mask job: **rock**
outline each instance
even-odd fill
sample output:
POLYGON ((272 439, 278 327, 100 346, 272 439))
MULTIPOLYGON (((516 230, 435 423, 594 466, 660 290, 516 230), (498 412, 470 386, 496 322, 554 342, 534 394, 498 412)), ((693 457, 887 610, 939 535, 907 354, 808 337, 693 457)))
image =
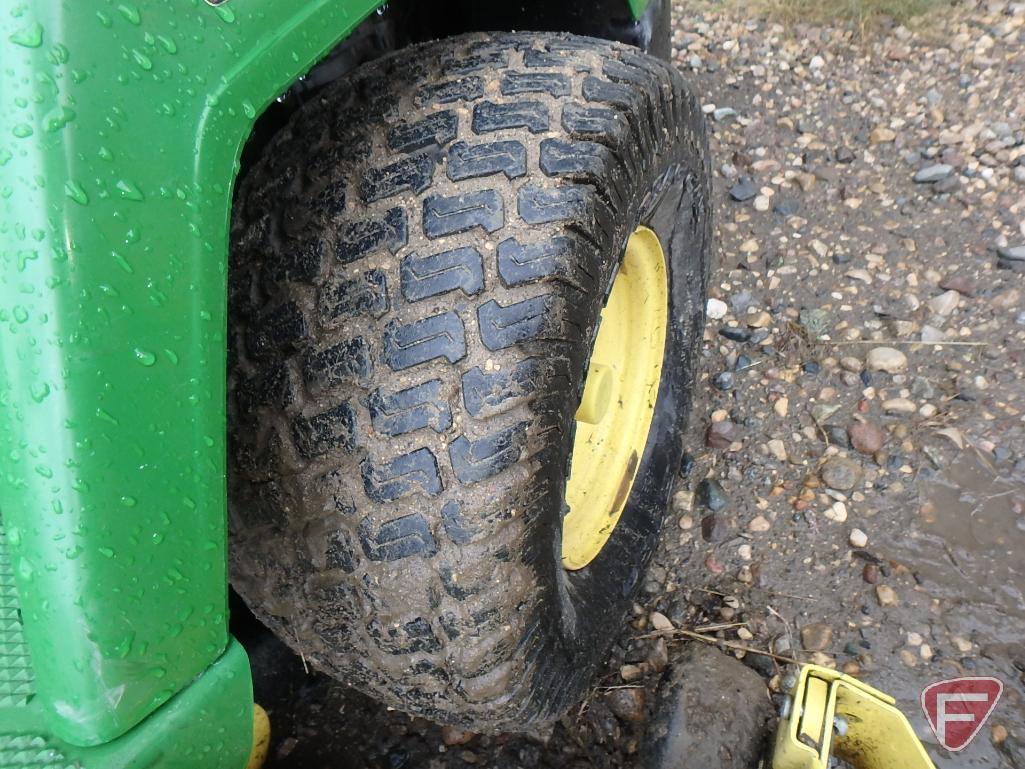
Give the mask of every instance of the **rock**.
POLYGON ((868 370, 889 373, 898 373, 904 371, 907 367, 908 362, 904 353, 892 347, 877 347, 870 350, 866 358, 866 366, 868 370))
POLYGON ((706 314, 709 319, 714 320, 720 320, 727 314, 728 310, 726 303, 716 298, 708 298, 706 306, 706 314))
POLYGON ((791 217, 797 215, 801 208, 801 203, 799 199, 792 197, 785 197, 777 201, 773 208, 774 212, 784 217, 791 217))
POLYGON ((851 547, 858 549, 862 549, 868 545, 868 538, 866 533, 860 529, 856 528, 851 530, 849 537, 849 543, 851 547))
POLYGON ((840 359, 840 366, 845 370, 854 373, 860 373, 863 369, 863 364, 861 360, 852 356, 846 356, 840 359))
POLYGON ((729 527, 722 517, 714 513, 703 516, 701 523, 702 536, 705 541, 712 543, 717 543, 722 541, 729 535, 729 527))
POLYGON ((936 182, 932 187, 933 193, 938 195, 952 192, 960 187, 960 181, 959 177, 955 175, 951 175, 936 182))
POLYGON ((780 397, 773 404, 773 409, 775 414, 780 417, 786 417, 789 409, 789 399, 786 397, 780 397))
POLYGON ((730 190, 730 195, 733 200, 739 202, 745 202, 752 199, 758 195, 758 188, 749 177, 744 177, 740 177, 734 186, 730 190))
POLYGON ((886 608, 899 606, 899 601, 895 591, 889 586, 879 584, 875 589, 878 602, 880 606, 886 608))
POLYGON ((848 427, 847 431, 852 447, 861 454, 873 455, 881 449, 885 442, 886 434, 880 427, 868 422, 856 422, 848 427))
POLYGON ((748 328, 729 326, 723 326, 718 331, 719 335, 732 341, 743 343, 750 340, 752 333, 748 328))
POLYGON ((823 515, 828 519, 838 523, 842 523, 846 521, 848 516, 846 505, 842 501, 837 501, 823 511, 823 515))
POLYGON ((676 629, 674 625, 663 613, 655 611, 649 615, 649 621, 653 629, 658 632, 671 632, 676 629))
POLYGON ((752 328, 759 329, 766 328, 772 324, 772 317, 767 311, 760 311, 751 316, 748 316, 747 325, 752 328))
POLYGON ((916 404, 907 398, 893 398, 883 401, 882 406, 885 413, 890 414, 913 414, 917 409, 916 404))
POLYGON ((961 300, 960 293, 955 290, 948 290, 943 293, 930 299, 927 303, 931 311, 941 316, 949 316, 958 306, 961 300))
POLYGON ((1010 269, 1016 272, 1025 272, 1025 244, 1013 247, 1001 248, 998 249, 998 267, 1005 269, 1010 269))
POLYGON ((652 670, 656 673, 662 673, 668 666, 669 662, 668 647, 664 638, 658 638, 655 641, 647 657, 647 661, 652 670))
POLYGON ((950 176, 953 172, 953 167, 947 164, 934 164, 920 170, 913 177, 914 182, 920 184, 935 183, 950 176))
POLYGON ((712 380, 713 385, 718 389, 722 391, 728 391, 732 389, 734 385, 734 377, 732 373, 727 371, 723 371, 715 375, 712 380))
POLYGON ((710 479, 705 479, 698 486, 696 495, 698 503, 709 509, 713 512, 717 512, 725 508, 728 503, 728 497, 718 481, 710 479))
POLYGON ((461 730, 455 727, 446 725, 442 727, 441 732, 442 742, 447 746, 453 746, 464 745, 473 739, 476 735, 475 733, 461 730))
POLYGON ((725 420, 720 422, 713 422, 706 432, 706 444, 709 448, 720 449, 726 449, 730 447, 734 441, 739 440, 739 431, 736 424, 729 420, 725 420))
POLYGON ((814 70, 821 70, 825 65, 825 61, 823 57, 819 55, 815 55, 810 59, 809 64, 809 69, 814 70))
POLYGON ((714 554, 708 554, 704 560, 704 566, 709 572, 715 575, 722 574, 725 570, 725 568, 717 559, 714 554))
POLYGON ((620 667, 620 676, 623 681, 629 683, 635 682, 643 678, 646 674, 646 666, 631 664, 625 664, 620 667))
POLYGON ((803 649, 807 651, 826 651, 830 646, 833 639, 833 631, 832 627, 824 623, 816 623, 804 626, 801 630, 801 640, 803 649))
POLYGON ((759 533, 769 531, 772 526, 771 522, 762 515, 758 515, 748 523, 748 529, 752 532, 759 533))
POLYGON ((945 332, 930 325, 924 325, 921 330, 920 336, 922 343, 939 344, 945 341, 947 336, 945 332))
POLYGON ((787 460, 787 453, 785 445, 783 441, 779 439, 772 439, 766 442, 766 446, 770 454, 777 460, 782 462, 787 460))
POLYGON ((713 115, 714 120, 718 122, 730 121, 737 117, 737 113, 733 108, 725 107, 721 107, 714 110, 713 115))
POLYGON ((897 135, 895 131, 883 126, 879 126, 872 130, 869 139, 870 143, 874 145, 886 143, 891 143, 895 141, 897 135))
POLYGON ((833 489, 841 491, 848 491, 854 488, 861 478, 862 472, 861 467, 858 463, 844 457, 834 456, 826 460, 820 471, 820 476, 825 485, 833 489))
POLYGON ((648 769, 689 769, 693 767, 716 767, 720 769, 746 769, 756 765, 768 733, 768 723, 773 714, 763 678, 744 664, 712 647, 693 643, 681 658, 674 660, 658 693, 650 726, 636 765, 648 769))
POLYGON ((875 564, 869 563, 864 566, 862 573, 862 577, 865 582, 869 584, 877 584, 879 577, 879 567, 875 564))
POLYGON ((973 297, 975 293, 975 285, 969 278, 959 275, 952 275, 944 278, 939 284, 940 288, 946 291, 955 291, 964 296, 969 297, 973 297))
POLYGON ((681 477, 687 477, 690 473, 694 466, 695 462, 693 455, 689 452, 684 452, 681 458, 679 473, 681 477))
POLYGON ((646 721, 647 714, 645 690, 639 686, 614 689, 605 694, 605 703, 614 714, 622 720, 635 723, 646 721))

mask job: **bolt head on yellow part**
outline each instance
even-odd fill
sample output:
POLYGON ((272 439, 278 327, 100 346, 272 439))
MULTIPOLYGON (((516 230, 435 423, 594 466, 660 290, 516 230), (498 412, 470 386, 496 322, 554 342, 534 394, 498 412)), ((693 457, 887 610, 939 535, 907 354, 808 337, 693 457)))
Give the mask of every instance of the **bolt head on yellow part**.
POLYGON ((651 229, 641 226, 629 238, 621 266, 602 314, 591 357, 581 402, 576 414, 576 432, 566 492, 568 510, 563 523, 562 560, 564 568, 574 570, 588 566, 603 548, 619 521, 631 491, 643 455, 654 414, 661 378, 669 314, 667 264, 659 238, 651 229))

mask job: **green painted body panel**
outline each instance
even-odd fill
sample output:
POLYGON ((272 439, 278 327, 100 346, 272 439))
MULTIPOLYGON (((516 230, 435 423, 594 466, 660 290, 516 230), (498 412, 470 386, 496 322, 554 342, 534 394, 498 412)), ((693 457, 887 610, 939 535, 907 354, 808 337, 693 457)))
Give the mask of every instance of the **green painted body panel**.
POLYGON ((628 0, 634 20, 639 20, 650 3, 650 0, 628 0))
MULTIPOLYGON (((45 721, 43 733, 70 745, 101 745, 125 733, 193 682, 229 647, 226 619, 225 370, 227 227, 238 154, 257 113, 376 7, 379 0, 234 0, 215 9, 198 0, 5 0, 0 9, 0 500, 34 688, 32 711, 45 721)), ((248 723, 240 701, 209 716, 231 743, 248 723)), ((0 709, 0 735, 9 734, 13 708, 0 709)), ((139 728, 148 729, 166 706, 139 728)))

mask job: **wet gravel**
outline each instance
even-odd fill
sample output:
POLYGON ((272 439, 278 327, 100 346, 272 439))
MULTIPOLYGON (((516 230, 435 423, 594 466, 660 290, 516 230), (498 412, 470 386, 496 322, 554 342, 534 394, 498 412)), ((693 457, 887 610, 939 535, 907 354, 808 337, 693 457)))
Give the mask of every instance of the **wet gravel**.
POLYGON ((585 702, 556 725, 530 735, 480 736, 449 730, 388 710, 322 677, 303 673, 302 663, 267 639, 253 650, 258 698, 269 704, 274 728, 271 767, 633 767, 645 746, 660 683, 694 645, 711 639, 762 676, 768 698, 778 691, 787 658, 834 666, 895 695, 939 767, 1025 767, 1025 139, 1025 3, 967 3, 946 13, 860 39, 844 28, 783 27, 717 10, 675 9, 674 56, 702 94, 712 133, 719 248, 688 448, 659 553, 604 673, 585 702), (917 704, 920 690, 932 681, 962 675, 994 675, 1005 683, 1004 695, 989 725, 965 752, 951 756, 935 744, 917 704))

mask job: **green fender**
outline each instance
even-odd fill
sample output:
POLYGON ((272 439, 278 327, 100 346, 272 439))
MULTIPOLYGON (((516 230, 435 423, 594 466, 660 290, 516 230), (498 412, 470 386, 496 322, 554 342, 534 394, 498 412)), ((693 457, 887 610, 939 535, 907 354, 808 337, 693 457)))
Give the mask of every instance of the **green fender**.
POLYGON ((209 688, 250 701, 209 713, 233 756, 250 739, 251 687, 245 653, 229 644, 226 620, 225 365, 227 235, 232 188, 241 147, 262 109, 381 3, 375 0, 234 0, 217 8, 197 0, 8 0, 0 11, 0 507, 9 550, 7 574, 0 567, 0 764, 7 738, 36 734, 52 745, 91 746, 115 740, 186 688, 210 667, 227 666, 245 685, 209 688))

